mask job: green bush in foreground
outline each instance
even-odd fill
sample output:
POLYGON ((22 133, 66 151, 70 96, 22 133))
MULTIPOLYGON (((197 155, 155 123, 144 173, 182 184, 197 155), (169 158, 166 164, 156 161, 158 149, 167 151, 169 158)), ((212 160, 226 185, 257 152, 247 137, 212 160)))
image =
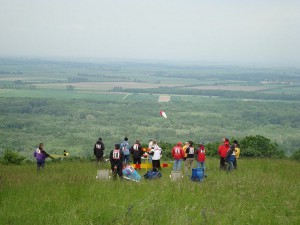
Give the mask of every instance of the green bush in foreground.
POLYGON ((22 156, 18 153, 15 151, 10 150, 6 150, 3 154, 3 155, 0 159, 0 163, 6 165, 13 164, 17 165, 21 165, 24 161, 26 158, 22 156))
POLYGON ((293 153, 291 157, 291 159, 296 160, 300 162, 300 149, 299 149, 293 153))

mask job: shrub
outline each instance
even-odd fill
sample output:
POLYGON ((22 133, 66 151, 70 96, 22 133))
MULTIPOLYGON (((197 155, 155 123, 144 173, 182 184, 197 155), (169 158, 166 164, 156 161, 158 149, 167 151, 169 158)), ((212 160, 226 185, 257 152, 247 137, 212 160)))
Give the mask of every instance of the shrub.
POLYGON ((263 136, 257 135, 255 136, 248 136, 243 139, 240 141, 241 149, 241 156, 248 157, 260 157, 279 158, 283 158, 284 156, 284 152, 278 148, 278 144, 274 143, 273 143, 267 138, 263 136))
POLYGON ((300 148, 294 152, 293 153, 291 156, 291 159, 296 160, 300 162, 300 148))
POLYGON ((6 165, 14 164, 17 165, 23 164, 22 163, 25 159, 26 158, 22 156, 18 153, 14 151, 10 150, 6 150, 3 154, 2 158, 0 159, 0 163, 6 165))

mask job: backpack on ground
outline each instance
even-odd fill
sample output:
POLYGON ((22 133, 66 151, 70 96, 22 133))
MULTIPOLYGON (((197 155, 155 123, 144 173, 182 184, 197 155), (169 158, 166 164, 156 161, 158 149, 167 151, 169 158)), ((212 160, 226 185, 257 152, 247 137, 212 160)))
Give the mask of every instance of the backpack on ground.
POLYGON ((192 181, 196 181, 200 182, 203 181, 203 180, 205 176, 203 168, 193 168, 192 170, 192 174, 191 179, 192 181))
POLYGON ((144 178, 150 180, 156 179, 162 177, 162 174, 158 171, 153 170, 149 170, 145 175, 144 173, 144 178))

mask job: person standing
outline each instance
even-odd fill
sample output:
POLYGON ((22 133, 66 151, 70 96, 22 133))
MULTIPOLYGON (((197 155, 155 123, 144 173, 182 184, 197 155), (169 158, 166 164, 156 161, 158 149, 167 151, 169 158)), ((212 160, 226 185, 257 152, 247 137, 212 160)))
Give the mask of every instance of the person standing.
POLYGON ((205 146, 203 142, 201 142, 199 143, 199 147, 196 151, 197 161, 197 168, 202 168, 204 173, 205 173, 206 167, 205 168, 206 153, 205 146))
POLYGON ((42 143, 40 143, 38 147, 39 148, 36 148, 33 154, 33 155, 36 159, 37 165, 37 170, 39 171, 40 169, 44 169, 45 163, 46 158, 51 157, 49 158, 54 158, 50 156, 44 149, 44 144, 42 143))
MULTIPOLYGON (((154 145, 153 142, 155 140, 151 139, 150 138, 148 145, 148 150, 147 148, 148 152, 150 152, 154 145)), ((152 162, 152 155, 150 154, 148 154, 148 161, 151 162, 152 162)))
POLYGON ((184 159, 185 157, 186 159, 187 155, 186 150, 190 145, 189 141, 185 142, 185 143, 182 148, 183 148, 183 149, 185 153, 184 159))
POLYGON ((162 156, 162 149, 158 146, 157 142, 153 140, 153 145, 150 151, 149 152, 149 153, 152 157, 152 169, 154 170, 156 169, 161 170, 160 160, 162 156))
POLYGON ((237 161, 240 155, 240 148, 239 144, 237 140, 234 140, 233 143, 235 146, 235 160, 233 164, 235 170, 236 168, 237 170, 238 165, 237 167, 237 161))
POLYGON ((218 149, 218 153, 220 157, 220 169, 222 170, 226 170, 226 156, 227 152, 229 149, 230 148, 229 141, 227 138, 223 138, 224 142, 220 145, 219 145, 218 149))
POLYGON ((233 143, 230 147, 230 148, 227 152, 226 156, 226 160, 228 164, 228 171, 232 171, 234 167, 235 155, 235 146, 233 143))
POLYGON ((141 158, 143 154, 142 146, 141 145, 139 140, 136 140, 135 144, 132 145, 130 149, 130 153, 132 154, 133 158, 133 163, 136 164, 141 164, 141 158))
POLYGON ((172 155, 174 159, 173 171, 181 171, 181 168, 182 162, 184 158, 185 154, 183 149, 182 148, 182 142, 178 142, 172 149, 172 155))
POLYGON ((94 146, 94 155, 96 159, 96 162, 99 162, 103 161, 103 157, 105 148, 105 146, 103 142, 101 137, 100 136, 94 146))
POLYGON ((110 160, 111 168, 113 175, 114 179, 116 179, 117 174, 121 180, 123 175, 122 170, 122 164, 124 159, 124 155, 122 151, 120 149, 120 144, 115 144, 114 149, 115 150, 111 150, 110 155, 110 160))
POLYGON ((185 163, 185 172, 188 176, 189 175, 189 171, 193 168, 194 160, 195 150, 193 146, 193 142, 191 141, 189 141, 188 144, 188 146, 185 151, 185 157, 186 157, 185 161, 184 165, 185 163))
POLYGON ((125 137, 123 141, 120 145, 122 151, 124 155, 124 161, 125 163, 129 163, 130 159, 130 150, 129 152, 130 146, 128 142, 128 137, 125 137))

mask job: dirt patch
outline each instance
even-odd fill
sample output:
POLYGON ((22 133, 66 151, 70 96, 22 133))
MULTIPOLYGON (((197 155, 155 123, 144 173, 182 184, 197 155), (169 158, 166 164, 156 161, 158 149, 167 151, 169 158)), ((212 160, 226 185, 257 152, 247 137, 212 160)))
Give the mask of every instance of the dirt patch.
POLYGON ((158 102, 169 102, 171 98, 171 96, 169 95, 160 95, 158 99, 158 102))

